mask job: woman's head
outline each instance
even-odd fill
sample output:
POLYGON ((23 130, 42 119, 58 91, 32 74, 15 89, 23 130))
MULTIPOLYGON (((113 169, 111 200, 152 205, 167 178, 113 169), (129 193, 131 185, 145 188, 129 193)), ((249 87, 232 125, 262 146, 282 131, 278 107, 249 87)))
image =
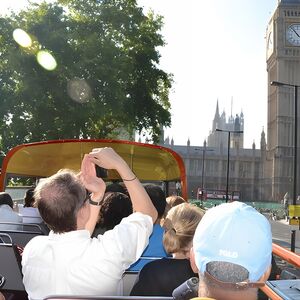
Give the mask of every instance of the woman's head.
POLYGON ((192 244, 192 240, 197 226, 204 214, 204 211, 197 207, 191 204, 186 203, 182 203, 172 208, 168 213, 165 220, 164 225, 165 231, 163 239, 164 249, 169 253, 185 253, 189 252, 192 244))
POLYGON ((28 190, 27 190, 24 197, 24 207, 34 207, 35 202, 34 195, 34 190, 33 188, 28 190))
POLYGON ((168 206, 169 204, 170 210, 173 207, 186 202, 181 196, 177 195, 173 195, 166 198, 166 199, 168 206))
POLYGON ((11 197, 8 193, 4 192, 0 192, 0 205, 9 205, 13 210, 13 201, 11 197))
POLYGON ((126 195, 122 193, 118 192, 110 192, 105 195, 100 208, 98 226, 105 228, 107 230, 113 229, 116 225, 120 223, 122 219, 128 216, 133 213, 132 204, 130 198, 126 195))
MULTIPOLYGON (((170 209, 182 203, 186 203, 186 201, 181 196, 177 195, 171 195, 173 196, 168 196, 166 199, 166 205, 163 218, 165 219, 170 209)), ((162 223, 163 225, 163 222, 162 223)))

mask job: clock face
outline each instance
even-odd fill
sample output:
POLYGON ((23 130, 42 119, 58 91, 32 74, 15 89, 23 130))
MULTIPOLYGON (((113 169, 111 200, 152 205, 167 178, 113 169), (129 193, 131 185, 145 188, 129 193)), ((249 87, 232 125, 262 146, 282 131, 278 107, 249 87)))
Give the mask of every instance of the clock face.
POLYGON ((300 24, 292 24, 287 28, 286 33, 286 38, 289 43, 294 46, 300 46, 300 24))
POLYGON ((270 31, 267 36, 267 57, 269 57, 272 53, 274 48, 273 39, 273 33, 274 32, 270 31))
POLYGON ((271 56, 274 51, 274 25, 273 18, 269 23, 267 28, 266 37, 266 57, 267 59, 271 56))

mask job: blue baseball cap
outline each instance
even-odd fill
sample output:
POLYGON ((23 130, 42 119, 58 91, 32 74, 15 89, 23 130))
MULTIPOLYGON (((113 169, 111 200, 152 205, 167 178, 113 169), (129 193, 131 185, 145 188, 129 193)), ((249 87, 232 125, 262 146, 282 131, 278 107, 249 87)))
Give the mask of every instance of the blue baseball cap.
POLYGON ((249 281, 258 281, 271 264, 272 248, 272 234, 269 221, 252 207, 238 201, 230 203, 225 203, 208 210, 198 225, 193 240, 193 249, 195 257, 195 263, 200 273, 204 274, 207 263, 215 261, 232 263, 244 267, 249 273, 249 281))

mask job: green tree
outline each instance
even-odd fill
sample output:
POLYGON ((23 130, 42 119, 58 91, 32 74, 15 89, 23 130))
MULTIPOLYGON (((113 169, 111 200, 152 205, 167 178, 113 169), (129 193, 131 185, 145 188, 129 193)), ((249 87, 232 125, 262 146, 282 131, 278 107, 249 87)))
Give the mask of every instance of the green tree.
POLYGON ((172 76, 158 67, 160 56, 158 48, 165 45, 160 31, 163 24, 161 16, 156 16, 151 12, 147 15, 143 14, 142 8, 138 7, 135 0, 58 0, 51 3, 33 4, 26 10, 0 19, 0 85, 1 143, 4 151, 20 143, 52 139, 79 138, 114 138, 118 132, 118 128, 122 128, 129 132, 147 130, 152 136, 153 142, 158 140, 161 125, 170 126, 170 113, 169 92, 172 82, 172 76), (36 54, 41 50, 48 50, 57 61, 57 68, 48 72, 37 63, 36 54), (32 36, 33 44, 28 48, 22 48, 12 39, 13 29, 20 28, 32 36))

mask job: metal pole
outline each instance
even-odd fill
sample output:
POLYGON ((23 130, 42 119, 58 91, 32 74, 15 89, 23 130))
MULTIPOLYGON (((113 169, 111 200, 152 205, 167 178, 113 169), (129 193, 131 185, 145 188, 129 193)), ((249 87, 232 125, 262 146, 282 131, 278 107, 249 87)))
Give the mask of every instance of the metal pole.
POLYGON ((232 132, 228 131, 228 144, 227 159, 227 169, 226 184, 226 204, 228 201, 228 196, 229 180, 229 166, 230 150, 230 133, 232 132))
POLYGON ((201 183, 202 195, 202 199, 203 201, 203 197, 204 181, 204 171, 205 165, 204 167, 205 159, 205 147, 202 151, 202 176, 201 183))
MULTIPOLYGON (((298 99, 297 98, 297 94, 298 90, 296 84, 294 87, 294 134, 294 169, 293 188, 293 205, 296 205, 297 189, 297 134, 298 136, 297 129, 297 114, 298 116, 297 109, 297 103, 298 99)), ((291 251, 294 252, 295 252, 295 242, 296 232, 297 231, 293 230, 291 232, 291 251)))
POLYGON ((293 205, 296 205, 297 189, 297 134, 298 136, 297 131, 297 108, 297 86, 294 86, 294 110, 295 108, 294 116, 295 120, 294 121, 294 160, 294 173, 293 190, 293 205))
POLYGON ((237 130, 226 130, 218 129, 217 127, 216 131, 221 132, 228 132, 228 136, 227 155, 227 168, 226 185, 226 203, 228 202, 229 198, 228 192, 229 188, 229 170, 230 152, 230 134, 233 133, 243 133, 243 131, 237 130))
POLYGON ((295 246, 296 234, 296 230, 291 230, 291 252, 295 252, 295 246))
MULTIPOLYGON (((293 187, 292 204, 296 206, 297 194, 297 154, 298 148, 297 150, 298 130, 298 124, 297 126, 298 120, 298 107, 297 109, 298 103, 298 87, 300 86, 285 83, 277 81, 273 81, 272 80, 271 85, 278 86, 276 87, 285 86, 294 87, 294 141, 293 166, 293 187)), ((295 253, 295 246, 296 232, 295 230, 291 230, 291 251, 295 253)), ((299 224, 299 228, 300 230, 300 226, 299 224)))

